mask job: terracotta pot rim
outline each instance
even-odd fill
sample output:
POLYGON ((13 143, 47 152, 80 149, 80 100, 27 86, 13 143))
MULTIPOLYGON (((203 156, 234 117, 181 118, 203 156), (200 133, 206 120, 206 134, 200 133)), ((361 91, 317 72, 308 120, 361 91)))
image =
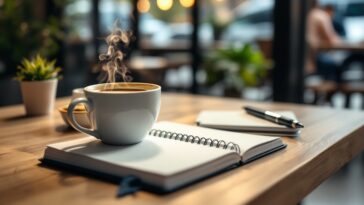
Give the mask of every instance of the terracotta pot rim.
POLYGON ((36 81, 38 80, 32 81, 18 81, 21 83, 34 83, 32 82, 37 83, 42 83, 43 82, 44 83, 58 81, 58 79, 56 78, 51 78, 53 79, 44 80, 40 80, 36 81))

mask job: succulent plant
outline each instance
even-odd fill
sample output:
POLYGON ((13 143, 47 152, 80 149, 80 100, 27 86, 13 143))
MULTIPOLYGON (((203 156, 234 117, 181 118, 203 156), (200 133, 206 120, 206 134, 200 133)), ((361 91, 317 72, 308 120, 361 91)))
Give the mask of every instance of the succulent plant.
POLYGON ((59 73, 61 70, 61 68, 55 66, 56 61, 55 60, 49 61, 38 54, 36 57, 30 60, 26 59, 23 59, 20 66, 18 66, 18 71, 16 75, 16 79, 20 81, 40 81, 52 79, 57 78, 59 78, 59 73))

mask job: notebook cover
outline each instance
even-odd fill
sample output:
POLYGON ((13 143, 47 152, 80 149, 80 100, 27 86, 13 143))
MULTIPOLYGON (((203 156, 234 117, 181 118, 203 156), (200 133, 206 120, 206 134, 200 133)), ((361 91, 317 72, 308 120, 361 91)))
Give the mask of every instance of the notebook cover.
MULTIPOLYGON (((247 161, 231 165, 221 170, 214 172, 192 182, 169 190, 162 187, 157 186, 145 183, 141 180, 141 189, 146 191, 158 194, 165 194, 173 192, 189 186, 199 182, 217 175, 230 170, 234 169, 238 167, 249 163, 255 160, 263 157, 279 150, 283 149, 288 145, 284 144, 283 145, 267 151, 256 156, 247 161)), ((101 179, 110 182, 120 184, 124 177, 117 176, 85 168, 49 159, 44 158, 40 159, 42 165, 68 170, 77 174, 79 174, 92 177, 93 178, 101 179)))
MULTIPOLYGON (((256 117, 248 114, 242 111, 220 111, 204 110, 206 111, 201 111, 196 120, 196 124, 201 127, 231 131, 249 133, 254 133, 266 135, 271 135, 276 136, 280 134, 282 135, 295 136, 299 135, 301 129, 290 128, 262 119, 256 117)), ((294 119, 297 119, 293 112, 283 111, 277 111, 277 113, 287 116, 294 119)))
MULTIPOLYGON (((125 178, 121 177, 85 168, 49 159, 42 158, 40 160, 42 164, 43 165, 51 167, 63 169, 85 176, 103 180, 113 183, 118 184, 125 178)), ((233 169, 239 167, 240 163, 237 163, 225 168, 221 170, 210 174, 206 176, 196 180, 190 183, 171 189, 166 189, 162 187, 157 186, 145 183, 142 180, 142 186, 141 190, 142 190, 158 194, 167 194, 181 189, 189 186, 222 173, 233 169)))

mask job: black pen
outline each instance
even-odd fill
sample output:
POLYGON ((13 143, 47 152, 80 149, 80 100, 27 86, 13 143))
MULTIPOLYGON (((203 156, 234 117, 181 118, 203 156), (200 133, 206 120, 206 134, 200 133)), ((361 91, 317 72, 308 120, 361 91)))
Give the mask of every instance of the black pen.
POLYGON ((282 116, 282 115, 273 112, 267 111, 266 111, 249 106, 244 106, 246 107, 242 107, 246 110, 247 113, 266 120, 282 125, 284 125, 291 128, 302 128, 304 127, 303 124, 296 120, 282 116))

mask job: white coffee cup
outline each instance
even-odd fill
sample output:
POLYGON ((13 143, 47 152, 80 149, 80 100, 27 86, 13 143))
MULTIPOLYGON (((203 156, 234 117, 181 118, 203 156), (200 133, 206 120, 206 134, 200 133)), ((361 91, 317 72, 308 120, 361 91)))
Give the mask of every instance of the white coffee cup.
POLYGON ((84 90, 84 88, 76 88, 72 90, 72 96, 71 98, 73 99, 78 98, 85 97, 84 90))
POLYGON ((86 98, 76 98, 72 100, 68 108, 67 116, 71 125, 77 130, 93 136, 99 139, 106 144, 121 145, 135 144, 143 140, 155 122, 159 113, 160 105, 161 87, 155 84, 141 83, 108 83, 106 84, 98 84, 89 86, 84 88, 86 98), (74 108, 80 103, 84 103, 87 107, 92 128, 90 129, 80 126, 75 119, 73 112, 74 108))

